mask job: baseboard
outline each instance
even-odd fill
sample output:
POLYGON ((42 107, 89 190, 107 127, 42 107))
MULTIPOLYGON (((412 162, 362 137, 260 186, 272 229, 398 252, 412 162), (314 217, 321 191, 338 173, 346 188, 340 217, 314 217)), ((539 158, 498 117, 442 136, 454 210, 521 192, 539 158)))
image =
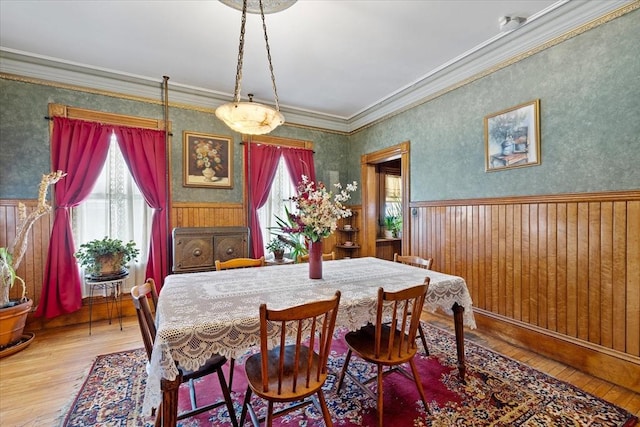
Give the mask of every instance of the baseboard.
POLYGON ((640 358, 599 346, 557 333, 502 317, 474 307, 474 315, 479 330, 516 346, 524 348, 560 362, 594 376, 636 392, 640 392, 640 358))
MULTIPOLYGON (((60 327, 85 323, 89 323, 89 313, 88 298, 84 298, 82 308, 75 312, 61 315, 51 319, 47 319, 42 317, 38 318, 34 317, 32 312, 28 317, 24 331, 30 331, 34 332, 40 330, 60 327)), ((107 310, 107 305, 104 298, 96 298, 92 310, 92 321, 94 322, 109 319, 109 314, 107 310)), ((122 314, 123 318, 136 316, 135 309, 131 301, 130 294, 122 294, 122 314)))

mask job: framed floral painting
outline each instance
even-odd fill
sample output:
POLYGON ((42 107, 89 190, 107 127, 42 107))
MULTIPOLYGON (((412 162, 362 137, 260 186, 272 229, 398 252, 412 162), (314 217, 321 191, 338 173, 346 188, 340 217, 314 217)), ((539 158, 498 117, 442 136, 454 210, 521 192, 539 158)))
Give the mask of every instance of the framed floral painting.
POLYGON ((233 152, 232 139, 229 137, 184 131, 183 135, 184 177, 184 187, 233 188, 233 152))
POLYGON ((484 118, 485 130, 485 146, 486 172, 540 164, 540 140, 539 99, 492 114, 484 118))

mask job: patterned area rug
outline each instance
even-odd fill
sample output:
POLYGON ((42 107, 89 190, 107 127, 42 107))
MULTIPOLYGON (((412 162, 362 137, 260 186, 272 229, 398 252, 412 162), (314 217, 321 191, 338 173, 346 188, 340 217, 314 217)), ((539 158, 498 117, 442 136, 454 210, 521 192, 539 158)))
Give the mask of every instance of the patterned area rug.
MULTIPOLYGON (((606 426, 629 427, 637 424, 637 418, 620 408, 567 384, 467 340, 466 345, 467 384, 459 382, 455 356, 455 339, 451 333, 425 324, 431 355, 417 354, 416 359, 432 415, 425 412, 414 384, 399 373, 385 377, 384 390, 384 425, 389 427, 454 426, 606 426)), ((153 426, 154 418, 140 413, 145 385, 146 354, 142 348, 98 357, 62 425, 66 427, 79 426, 153 426)), ((329 364, 330 374, 325 387, 325 395, 336 426, 374 426, 376 419, 376 402, 371 400, 346 378, 339 396, 336 392, 337 377, 344 361, 345 347, 341 339, 343 332, 337 332, 329 364)), ((311 404, 304 409, 276 419, 275 426, 324 426, 321 415, 311 404)), ((179 426, 230 426, 227 408, 222 407, 210 412, 179 422, 179 426)), ((239 417, 246 384, 243 365, 244 358, 237 360, 233 388, 233 396, 237 413, 239 417)), ((196 384, 199 402, 219 397, 217 380, 210 376, 196 384)), ((354 356, 349 369, 365 377, 375 374, 375 368, 354 356)), ((188 391, 180 389, 180 408, 187 408, 189 404, 188 391)))

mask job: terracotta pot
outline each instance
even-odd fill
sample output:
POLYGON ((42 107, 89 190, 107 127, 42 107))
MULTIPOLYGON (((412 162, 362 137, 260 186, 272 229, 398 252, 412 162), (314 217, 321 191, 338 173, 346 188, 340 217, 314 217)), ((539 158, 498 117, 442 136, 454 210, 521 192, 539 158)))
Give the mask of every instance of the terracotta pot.
POLYGON ((19 304, 14 306, 0 309, 0 347, 4 347, 10 345, 19 341, 22 337, 28 313, 30 312, 34 300, 28 299, 26 303, 19 304))

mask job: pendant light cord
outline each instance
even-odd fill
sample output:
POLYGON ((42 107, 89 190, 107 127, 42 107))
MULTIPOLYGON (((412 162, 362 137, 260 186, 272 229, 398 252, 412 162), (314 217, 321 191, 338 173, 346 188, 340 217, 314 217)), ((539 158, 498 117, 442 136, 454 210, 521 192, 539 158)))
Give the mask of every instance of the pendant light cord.
POLYGON ((276 111, 279 111, 279 103, 277 91, 275 78, 273 69, 269 43, 268 40, 266 23, 264 13, 263 5, 263 1, 259 0, 262 22, 263 24, 264 36, 269 66, 274 94, 275 100, 275 107, 276 111))
MULTIPOLYGON (((239 50, 235 85, 234 96, 234 102, 239 104, 240 98, 242 74, 244 47, 246 21, 247 5, 247 0, 243 0, 243 4, 241 24, 241 29, 239 43, 239 50)), ((262 0, 259 0, 260 9, 262 21, 267 54, 268 61, 275 101, 275 107, 276 111, 279 111, 279 102, 276 85, 269 44, 262 0)))
POLYGON ((240 100, 240 94, 242 75, 243 58, 244 48, 244 43, 246 20, 246 16, 247 0, 243 0, 243 5, 241 23, 241 29, 239 43, 239 49, 237 67, 235 86, 234 95, 234 102, 239 104, 240 100))

